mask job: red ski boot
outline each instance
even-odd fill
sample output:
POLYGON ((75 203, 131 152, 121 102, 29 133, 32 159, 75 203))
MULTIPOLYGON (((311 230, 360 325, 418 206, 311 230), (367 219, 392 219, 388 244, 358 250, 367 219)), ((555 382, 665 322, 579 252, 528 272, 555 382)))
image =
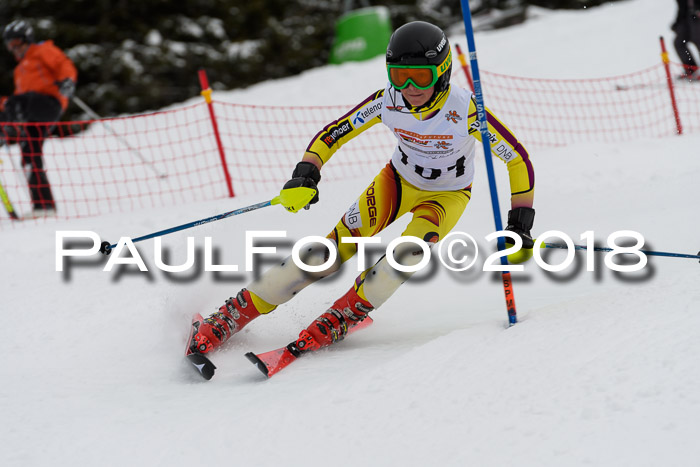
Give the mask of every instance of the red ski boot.
POLYGON ((190 345, 190 351, 197 353, 207 353, 219 347, 225 342, 234 334, 238 332, 251 321, 260 315, 254 304, 249 291, 246 289, 242 289, 235 298, 229 298, 221 308, 200 323, 196 332, 193 336, 190 345))
POLYGON ((307 328, 302 330, 295 344, 296 349, 302 352, 321 348, 343 339, 350 329, 365 319, 374 308, 368 301, 360 298, 353 286, 344 296, 339 299, 324 313, 320 316, 307 328))
POLYGON ((347 335, 368 326, 373 321, 367 314, 374 309, 369 302, 360 298, 354 287, 334 303, 332 307, 320 316, 307 328, 300 332, 299 339, 283 347, 272 351, 259 354, 250 352, 245 355, 261 371, 269 378, 283 369, 299 357, 307 352, 322 348, 342 339, 347 335))

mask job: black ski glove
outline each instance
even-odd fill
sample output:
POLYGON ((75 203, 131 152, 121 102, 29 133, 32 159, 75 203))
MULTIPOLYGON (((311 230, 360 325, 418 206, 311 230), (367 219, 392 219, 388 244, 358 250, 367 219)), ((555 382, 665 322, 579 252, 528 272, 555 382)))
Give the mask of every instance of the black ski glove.
POLYGON ((76 88, 76 82, 69 78, 67 78, 61 81, 56 81, 55 83, 59 89, 59 92, 64 96, 69 99, 73 96, 76 88))
MULTIPOLYGON (((535 209, 524 207, 519 207, 509 211, 508 218, 508 224, 506 229, 515 233, 520 236, 523 242, 523 248, 528 249, 533 249, 534 243, 530 231, 534 223, 535 209)), ((511 238, 505 237, 505 242, 507 247, 511 246, 515 243, 511 238)))
POLYGON ((321 179, 321 175, 319 169, 313 163, 301 161, 297 164, 293 172, 291 179, 284 184, 283 189, 302 187, 312 188, 316 190, 316 194, 309 204, 314 204, 318 202, 319 198, 317 185, 321 179))
POLYGON ((25 110, 25 106, 29 107, 27 106, 27 98, 23 95, 12 95, 14 96, 9 96, 5 102, 5 109, 4 113, 8 120, 12 122, 23 122, 27 121, 27 118, 25 110))

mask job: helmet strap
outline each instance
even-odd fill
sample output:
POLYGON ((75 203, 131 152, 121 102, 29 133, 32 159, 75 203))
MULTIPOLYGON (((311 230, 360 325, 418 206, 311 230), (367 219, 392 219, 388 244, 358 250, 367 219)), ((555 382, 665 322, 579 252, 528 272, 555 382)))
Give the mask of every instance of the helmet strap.
POLYGON ((402 98, 405 110, 400 110, 396 109, 396 95, 401 92, 392 87, 391 90, 393 91, 390 98, 395 108, 390 110, 400 112, 413 114, 432 111, 442 99, 449 91, 451 85, 448 84, 447 88, 440 92, 435 89, 430 99, 423 105, 415 108, 408 102, 402 98))

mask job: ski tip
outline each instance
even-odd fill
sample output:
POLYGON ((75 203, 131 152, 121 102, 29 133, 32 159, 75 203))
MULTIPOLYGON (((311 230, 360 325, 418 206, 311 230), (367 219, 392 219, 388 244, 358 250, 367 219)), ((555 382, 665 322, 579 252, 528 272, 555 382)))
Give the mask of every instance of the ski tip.
POLYGON ((257 355, 252 352, 245 353, 245 357, 257 367, 266 377, 270 377, 268 368, 265 364, 257 355))
POLYGON ((211 380, 215 373, 217 367, 205 356, 201 354, 197 353, 191 353, 185 356, 203 378, 207 380, 211 380))

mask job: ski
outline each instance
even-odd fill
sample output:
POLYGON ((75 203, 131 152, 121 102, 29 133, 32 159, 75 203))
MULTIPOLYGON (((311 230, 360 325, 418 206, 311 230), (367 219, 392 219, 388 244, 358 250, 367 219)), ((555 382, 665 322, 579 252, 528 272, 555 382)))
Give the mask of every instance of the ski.
POLYGON ((268 378, 285 368, 299 357, 301 353, 296 346, 296 341, 284 347, 268 352, 257 354, 250 352, 246 353, 245 357, 250 361, 268 378))
MULTIPOLYGON (((267 377, 271 377, 288 366, 298 358, 308 351, 301 351, 296 345, 296 340, 286 346, 271 351, 258 354, 249 351, 245 356, 250 361, 267 377)), ((348 329, 348 335, 354 332, 365 328, 373 322, 372 318, 366 317, 363 321, 348 329)))
POLYGON ((194 336, 203 320, 201 314, 197 313, 193 318, 185 352, 185 356, 187 360, 197 371, 204 379, 209 380, 215 375, 216 366, 206 356, 196 351, 197 347, 194 341, 194 336))
POLYGON ((215 373, 216 367, 207 357, 202 354, 196 353, 192 353, 186 356, 187 359, 204 379, 209 380, 213 377, 215 373))
POLYGON ((614 86, 617 91, 625 91, 637 89, 664 89, 668 87, 668 85, 664 83, 636 83, 632 84, 619 84, 614 86))
POLYGON ((15 220, 19 220, 19 217, 16 212, 4 188, 0 182, 0 198, 5 207, 6 210, 11 219, 15 220))
MULTIPOLYGON (((668 89, 669 84, 656 82, 656 83, 647 82, 647 83, 619 84, 615 85, 615 89, 618 91, 626 91, 638 89, 668 89)), ((682 83, 687 83, 700 82, 700 80, 675 77, 674 84, 684 86, 686 85, 682 83)))

